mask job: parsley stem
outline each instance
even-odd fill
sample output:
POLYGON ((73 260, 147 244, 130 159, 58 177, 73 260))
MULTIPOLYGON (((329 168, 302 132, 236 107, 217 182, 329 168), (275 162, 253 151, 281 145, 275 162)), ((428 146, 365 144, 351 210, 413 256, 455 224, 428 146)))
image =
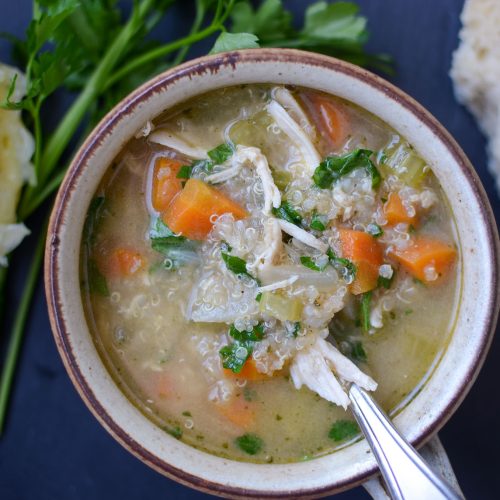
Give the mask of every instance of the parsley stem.
POLYGON ((43 258, 47 224, 46 222, 39 236, 22 295, 21 301, 17 309, 4 364, 0 380, 0 435, 2 432, 3 428, 14 375, 23 336, 24 330, 30 307, 35 290, 43 258))
POLYGON ((134 59, 124 66, 110 77, 107 82, 105 89, 110 87, 138 68, 150 62, 164 57, 172 52, 182 48, 187 45, 190 45, 207 37, 216 32, 221 30, 221 25, 217 23, 218 24, 212 24, 203 30, 175 41, 156 48, 149 51, 134 59))
POLYGON ((48 141, 41 160, 42 173, 41 182, 46 181, 59 161, 62 155, 92 103, 101 92, 106 88, 110 73, 122 57, 132 38, 144 24, 144 19, 154 4, 154 0, 145 0, 136 3, 127 23, 116 37, 99 64, 96 68, 82 92, 74 102, 48 141))
POLYGON ((64 168, 51 178, 41 189, 36 191, 36 194, 29 197, 23 198, 22 203, 19 205, 18 212, 20 220, 24 220, 36 210, 55 190, 57 190, 63 179, 67 169, 64 168))

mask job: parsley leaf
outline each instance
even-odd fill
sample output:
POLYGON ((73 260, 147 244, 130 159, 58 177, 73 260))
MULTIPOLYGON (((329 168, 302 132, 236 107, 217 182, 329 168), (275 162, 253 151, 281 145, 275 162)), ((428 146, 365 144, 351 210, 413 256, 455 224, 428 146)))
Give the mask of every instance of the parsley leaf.
POLYGON ((302 218, 300 214, 289 204, 290 203, 286 201, 282 203, 280 207, 276 208, 272 208, 272 213, 277 217, 296 225, 300 227, 302 224, 302 218))
POLYGON ((209 54, 214 54, 222 52, 244 49, 251 49, 260 47, 257 36, 250 33, 234 33, 222 32, 218 37, 214 45, 209 54))
POLYGON ((359 425, 355 422, 350 420, 337 420, 332 426, 328 434, 329 438, 337 442, 346 440, 354 437, 360 433, 359 425))
POLYGON ((328 223, 328 219, 327 216, 319 214, 315 212, 314 212, 311 219, 310 228, 319 231, 323 231, 325 230, 328 223))
POLYGON ((390 288, 395 277, 396 272, 393 270, 392 276, 390 278, 386 278, 379 275, 377 281, 377 285, 378 287, 382 287, 386 289, 390 288))
POLYGON ((361 341, 354 341, 350 343, 351 347, 351 355, 352 359, 363 362, 367 362, 367 356, 362 343, 361 341))
POLYGON ((361 324, 364 331, 367 332, 371 329, 370 316, 370 311, 371 305, 372 293, 373 292, 369 291, 362 294, 361 298, 360 317, 361 324))
POLYGON ((378 238, 384 234, 383 230, 378 224, 374 223, 369 223, 366 228, 366 232, 375 238, 378 238))
POLYGON ((316 271, 320 272, 324 270, 326 268, 326 264, 323 266, 318 266, 311 257, 307 256, 301 256, 300 259, 301 264, 310 269, 316 271))
POLYGON ((182 265, 190 263, 194 263, 198 261, 198 256, 196 252, 198 245, 197 243, 182 236, 176 235, 165 225, 159 216, 154 221, 150 230, 149 235, 152 248, 163 255, 166 259, 163 266, 168 269, 175 269, 182 265))
POLYGON ((188 179, 191 177, 192 169, 192 165, 184 165, 182 166, 181 166, 176 176, 176 178, 183 179, 188 179))
POLYGON ((332 184, 336 182, 344 176, 359 168, 365 169, 372 179, 372 188, 376 189, 379 185, 381 181, 381 175, 369 157, 372 155, 373 151, 362 149, 357 149, 345 155, 336 157, 330 156, 324 159, 316 169, 313 175, 313 180, 318 187, 326 189, 331 188, 332 184))
POLYGON ((262 439, 255 434, 247 433, 235 439, 235 443, 241 450, 250 455, 255 455, 261 451, 263 447, 264 443, 262 439))
POLYGON ((357 267, 353 262, 348 259, 338 257, 332 249, 333 248, 328 248, 326 253, 329 258, 330 263, 338 270, 340 271, 345 280, 351 282, 355 279, 357 271, 357 267))
POLYGON ((105 277, 101 273, 94 259, 89 259, 87 265, 88 287, 90 293, 94 293, 100 295, 107 298, 110 294, 105 277))
POLYGON ((222 359, 223 367, 232 371, 237 374, 240 373, 246 361, 252 355, 254 344, 264 338, 264 329, 263 325, 259 323, 251 331, 239 331, 234 325, 230 325, 229 334, 234 340, 234 342, 220 349, 219 353, 222 359))
POLYGON ((224 143, 211 150, 207 152, 208 157, 214 162, 214 165, 220 165, 226 161, 232 156, 234 152, 234 148, 230 144, 224 143))

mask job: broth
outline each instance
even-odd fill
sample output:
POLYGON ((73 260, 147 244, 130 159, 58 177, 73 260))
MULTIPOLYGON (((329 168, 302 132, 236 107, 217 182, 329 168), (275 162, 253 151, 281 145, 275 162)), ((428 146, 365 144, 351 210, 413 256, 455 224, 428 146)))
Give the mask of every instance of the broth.
POLYGON ((349 411, 342 409, 342 397, 321 385, 320 369, 311 361, 313 353, 326 360, 332 378, 344 384, 359 379, 374 392, 375 399, 390 413, 402 408, 422 386, 445 348, 455 317, 459 274, 452 216, 436 178, 403 137, 366 111, 335 97, 310 91, 265 85, 247 85, 216 90, 168 111, 139 131, 107 170, 89 210, 84 231, 81 256, 82 294, 87 319, 98 349, 114 379, 133 404, 168 433, 201 450, 237 460, 284 463, 307 459, 333 452, 360 436, 349 411), (346 376, 330 356, 349 360, 346 376), (209 200, 214 210, 192 205, 198 199, 209 200), (169 233, 165 220, 186 229, 169 233), (316 156, 331 163, 314 163, 316 156))

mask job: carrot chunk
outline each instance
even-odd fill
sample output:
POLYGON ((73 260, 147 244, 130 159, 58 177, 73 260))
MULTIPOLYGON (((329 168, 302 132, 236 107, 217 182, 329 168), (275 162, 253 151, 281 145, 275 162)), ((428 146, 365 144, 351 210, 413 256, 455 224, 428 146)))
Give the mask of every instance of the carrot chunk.
POLYGON ((350 288, 351 293, 357 295, 374 289, 377 285, 379 269, 383 262, 383 255, 381 247, 374 237, 367 233, 348 229, 339 229, 343 257, 348 259, 356 265, 356 275, 355 280, 351 283, 350 288))
POLYGON ((423 237, 419 237, 414 239, 410 246, 405 249, 400 250, 396 248, 389 254, 397 261, 413 276, 425 283, 438 283, 442 277, 446 275, 456 260, 457 254, 456 250, 451 246, 439 240, 423 237))
POLYGON ((249 358, 244 364, 242 369, 239 373, 235 373, 229 369, 223 369, 224 375, 228 378, 235 378, 243 380, 257 381, 268 380, 271 378, 269 375, 261 373, 257 370, 253 358, 249 358))
POLYGON ((247 430, 255 426, 255 415, 251 403, 246 401, 240 397, 234 397, 228 402, 220 403, 216 403, 216 408, 219 413, 229 421, 238 427, 247 430))
POLYGON ((213 224, 212 220, 214 215, 219 216, 225 213, 231 213, 237 219, 247 218, 248 214, 244 208, 216 189, 197 179, 189 179, 184 188, 173 200, 162 216, 164 222, 174 233, 180 233, 187 238, 195 240, 204 240, 212 228, 213 224))
POLYGON ((400 197, 397 193, 391 193, 388 198, 387 202, 383 206, 384 213, 387 220, 387 225, 395 225, 399 223, 406 223, 411 225, 416 226, 418 222, 418 218, 417 214, 410 216, 407 211, 400 197))
POLYGON ((152 182, 151 201, 153 208, 159 212, 165 211, 176 194, 182 190, 182 179, 178 179, 177 175, 183 163, 175 159, 159 157, 155 163, 152 182))
POLYGON ((115 248, 111 253, 108 261, 105 266, 105 274, 116 277, 121 276, 131 276, 145 268, 145 261, 139 252, 126 248, 115 248))
POLYGON ((310 115, 322 137, 336 149, 343 145, 349 134, 349 124, 347 115, 341 106, 334 101, 320 94, 319 93, 304 93, 303 99, 309 111, 310 115))

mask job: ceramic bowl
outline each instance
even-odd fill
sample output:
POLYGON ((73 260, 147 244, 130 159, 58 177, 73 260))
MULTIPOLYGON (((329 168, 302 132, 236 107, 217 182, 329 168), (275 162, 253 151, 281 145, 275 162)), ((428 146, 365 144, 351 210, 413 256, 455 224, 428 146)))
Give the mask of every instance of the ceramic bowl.
POLYGON ((408 139, 432 168, 441 183, 457 222, 460 259, 460 301, 454 331, 448 346, 425 385, 414 398, 393 420, 399 430, 416 446, 423 444, 445 423, 463 399, 475 379, 490 344, 498 313, 498 235, 489 203, 475 171, 459 147, 436 119, 411 98, 384 80, 360 68, 332 58, 299 51, 279 49, 265 49, 226 53, 194 60, 160 75, 139 88, 116 106, 93 131, 77 153, 60 188, 50 222, 45 265, 46 290, 52 327, 59 351, 70 377, 87 406, 106 429, 127 449, 152 468, 184 484, 215 494, 232 497, 314 497, 334 493, 362 482, 377 471, 376 463, 365 441, 361 440, 332 454, 310 461, 282 465, 242 463, 212 456, 175 440, 157 427, 130 403, 111 378, 97 352, 88 329, 83 310, 79 284, 79 251, 84 220, 91 199, 106 169, 124 145, 146 122, 165 110, 195 96, 221 87, 249 83, 270 83, 299 85, 331 93, 359 105, 379 117, 408 139))

